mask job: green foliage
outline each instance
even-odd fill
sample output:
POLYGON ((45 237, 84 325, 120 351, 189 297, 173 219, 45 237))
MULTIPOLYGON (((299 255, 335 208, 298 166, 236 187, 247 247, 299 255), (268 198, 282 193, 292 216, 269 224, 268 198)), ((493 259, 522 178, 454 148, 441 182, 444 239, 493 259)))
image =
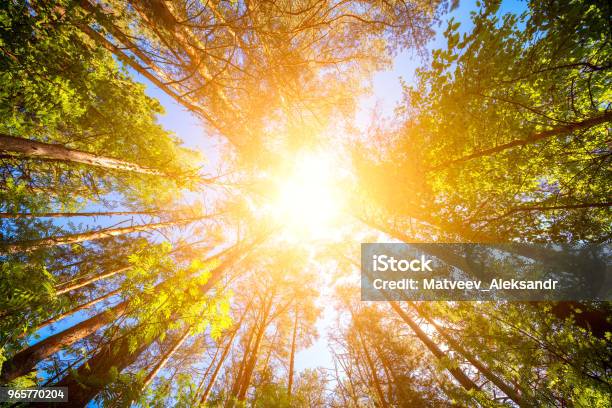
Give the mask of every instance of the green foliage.
POLYGON ((399 218, 409 216, 448 230, 477 230, 482 234, 505 239, 571 241, 582 240, 597 241, 605 239, 610 233, 610 214, 607 208, 587 206, 608 201, 610 174, 606 122, 573 131, 561 131, 553 136, 528 141, 532 135, 588 120, 609 111, 611 102, 612 68, 609 64, 612 52, 606 5, 596 2, 573 2, 528 3, 529 10, 520 15, 498 13, 499 2, 486 2, 472 17, 474 27, 468 32, 461 32, 458 24, 451 20, 445 32, 447 48, 433 51, 431 66, 419 69, 417 85, 405 87, 405 100, 397 112, 403 119, 398 132, 385 138, 378 159, 356 153, 363 186, 389 216, 399 218), (519 140, 528 140, 525 145, 487 154, 485 150, 519 140), (473 153, 477 156, 469 160, 452 163, 473 153), (561 207, 556 210, 544 210, 539 207, 561 207), (586 208, 563 208, 584 204, 586 208))

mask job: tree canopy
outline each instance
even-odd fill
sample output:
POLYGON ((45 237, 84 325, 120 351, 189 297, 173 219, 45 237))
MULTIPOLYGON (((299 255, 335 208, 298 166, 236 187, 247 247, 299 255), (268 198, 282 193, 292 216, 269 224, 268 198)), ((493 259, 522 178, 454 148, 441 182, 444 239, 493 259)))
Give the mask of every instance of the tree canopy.
MULTIPOLYGON (((477 2, 467 17, 465 5, 447 1, 306 1, 56 0, 43 2, 10 0, 0 6, 0 384, 11 387, 68 387, 68 406, 293 407, 609 407, 611 402, 612 314, 609 299, 536 302, 514 301, 365 301, 359 294, 360 242, 538 244, 609 245, 611 232, 612 6, 604 1, 477 2), (390 115, 366 113, 376 73, 392 68, 403 57, 419 62, 413 78, 400 82, 401 97, 390 115), (153 95, 165 95, 171 120, 179 109, 198 120, 200 135, 174 134, 160 119, 165 107, 153 95), (444 44, 440 49, 431 47, 436 35, 444 44), (201 149, 197 139, 215 140, 201 149)), ((469 272, 472 260, 439 250, 436 256, 450 267, 469 272)), ((534 255, 518 245, 517 253, 527 259, 534 255)))

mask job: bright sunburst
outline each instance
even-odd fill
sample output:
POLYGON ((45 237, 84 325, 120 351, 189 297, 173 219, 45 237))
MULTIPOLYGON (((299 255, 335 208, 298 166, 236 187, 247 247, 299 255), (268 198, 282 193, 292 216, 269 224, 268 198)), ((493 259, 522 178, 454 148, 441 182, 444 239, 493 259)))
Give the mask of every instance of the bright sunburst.
POLYGON ((344 203, 344 195, 339 187, 338 174, 338 163, 331 154, 317 153, 310 152, 297 157, 286 175, 282 174, 275 177, 274 190, 270 206, 275 218, 282 226, 284 232, 294 238, 303 238, 316 239, 331 235, 337 225, 344 203))

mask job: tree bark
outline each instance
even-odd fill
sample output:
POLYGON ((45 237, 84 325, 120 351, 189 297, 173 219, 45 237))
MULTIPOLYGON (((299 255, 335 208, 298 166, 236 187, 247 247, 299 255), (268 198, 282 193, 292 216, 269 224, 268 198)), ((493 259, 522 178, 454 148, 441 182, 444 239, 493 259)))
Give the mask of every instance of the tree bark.
POLYGON ((110 271, 105 272, 92 276, 89 278, 82 278, 71 284, 57 286, 55 291, 56 295, 61 295, 66 293, 89 285, 93 283, 113 276, 131 269, 133 266, 127 266, 121 268, 110 271))
MULTIPOLYGON (((421 329, 417 323, 413 321, 407 313, 395 302, 390 301, 388 302, 393 309, 400 317, 410 327, 417 337, 436 358, 440 360, 446 357, 446 355, 425 332, 421 329)), ((449 367, 447 369, 450 373, 465 390, 478 390, 481 388, 476 384, 459 368, 449 367)))
MULTIPOLYGON (((42 322, 29 333, 35 333, 46 327, 67 317, 79 311, 87 309, 102 301, 107 299, 122 292, 122 288, 119 288, 83 304, 79 305, 72 309, 68 311, 53 317, 42 322)), ((23 337, 26 335, 24 334, 19 337, 23 337)))
POLYGON ((57 237, 50 237, 24 241, 8 242, 0 242, 0 252, 5 252, 10 254, 14 253, 35 251, 42 248, 66 244, 72 244, 114 236, 118 236, 136 232, 153 230, 154 229, 174 226, 196 221, 207 217, 197 218, 146 224, 127 227, 106 229, 57 237))
POLYGON ((291 402, 294 371, 294 366, 296 346, 296 339, 298 324, 298 311, 296 307, 294 324, 292 338, 291 349, 289 370, 288 377, 288 398, 291 402))
MULTIPOLYGON (((575 314, 576 320, 576 325, 591 331, 594 335, 600 338, 605 338, 606 332, 612 332, 612 319, 608 319, 606 313, 595 309, 588 308, 590 313, 575 314)), ((442 249, 429 246, 426 252, 442 261, 463 271, 472 276, 477 276, 464 257, 442 249)), ((511 247, 499 248, 503 250, 536 260, 545 260, 555 256, 554 251, 544 248, 535 248, 528 245, 516 243, 511 247)), ((358 218, 363 222, 369 226, 404 242, 409 243, 411 239, 401 232, 385 226, 363 218, 358 218)), ((551 313, 563 320, 572 314, 572 309, 578 304, 575 302, 558 302, 557 306, 552 309, 551 313)), ((577 308, 583 309, 587 306, 581 306, 577 308)), ((492 243, 497 240, 490 238, 492 243)), ((581 262, 577 258, 575 262, 581 262)), ((354 264, 359 268, 359 264, 354 264)))
POLYGON ((206 120, 214 127, 218 130, 222 129, 211 116, 211 115, 202 108, 189 101, 175 92, 165 83, 139 64, 132 58, 125 54, 122 49, 113 44, 98 32, 84 24, 82 24, 78 27, 93 40, 102 46, 117 57, 121 61, 129 66, 149 80, 160 89, 175 100, 178 103, 190 111, 196 113, 206 120))
POLYGON ((420 316, 433 326, 436 330, 444 339, 449 346, 461 355, 490 381, 520 407, 528 407, 530 406, 518 392, 507 384, 474 356, 468 351, 457 341, 442 327, 436 323, 411 302, 409 302, 410 307, 420 316))
POLYGON ((163 213, 163 211, 118 211, 114 212, 58 212, 36 213, 16 213, 0 212, 0 219, 42 218, 57 218, 80 217, 96 217, 136 215, 157 215, 163 213))
MULTIPOLYGON (((84 406, 102 390, 112 379, 109 374, 113 365, 120 372, 126 367, 134 362, 139 355, 150 345, 152 341, 144 344, 134 353, 129 353, 129 342, 123 338, 118 341, 119 343, 114 342, 101 352, 92 357, 87 363, 82 366, 83 372, 77 372, 77 375, 70 374, 55 386, 66 386, 76 390, 75 405, 70 406, 84 406), (112 364, 113 355, 117 355, 118 364, 112 364)), ((223 271, 236 262, 238 258, 230 252, 231 257, 216 268, 214 272, 223 271)), ((212 286, 203 285, 203 289, 200 290, 202 297, 212 286)), ((166 283, 162 282, 157 285, 156 288, 166 283)), ((69 390, 72 399, 73 392, 69 390)), ((236 246, 236 250, 242 249, 236 246)))
MULTIPOLYGON (((108 310, 92 317, 76 325, 55 334, 19 352, 9 360, 4 363, 2 367, 2 372, 0 376, 0 381, 7 382, 12 380, 29 372, 41 361, 49 357, 63 348, 72 344, 88 336, 96 331, 103 326, 113 321, 115 317, 126 311, 130 303, 129 300, 125 300, 108 310)), ((213 271, 213 275, 220 275, 228 268, 237 261, 239 257, 235 251, 243 249, 239 247, 234 247, 228 254, 228 258, 213 271)), ((201 286, 200 290, 202 296, 213 286, 208 284, 211 279, 206 284, 201 286)), ((165 281, 156 285, 152 293, 154 293, 161 287, 169 283, 165 281)))
POLYGON ((519 139, 488 149, 481 150, 459 158, 447 161, 429 168, 427 171, 434 171, 444 169, 451 166, 478 158, 492 155, 515 147, 527 145, 547 138, 567 134, 579 130, 587 129, 604 123, 612 121, 612 111, 607 111, 602 114, 582 121, 564 125, 545 131, 533 133, 524 139, 519 139))
POLYGON ((126 300, 106 311, 98 314, 76 325, 50 336, 39 342, 19 352, 3 364, 0 377, 0 381, 5 383, 30 372, 38 363, 59 351, 63 348, 69 346, 93 333, 103 326, 113 321, 116 316, 122 313, 127 309, 128 303, 126 300))
POLYGON ((4 134, 0 134, 0 153, 8 154, 17 158, 48 160, 69 163, 79 163, 111 170, 116 170, 133 172, 143 174, 161 176, 166 174, 161 171, 141 166, 137 164, 113 158, 98 155, 65 147, 57 144, 50 144, 11 136, 4 134))
POLYGON ((222 367, 231 349, 234 340, 243 323, 244 320, 251 306, 251 302, 249 302, 240 320, 237 324, 230 337, 227 344, 224 349, 219 361, 214 370, 204 392, 199 400, 199 406, 204 406, 210 394, 222 367))
POLYGON ((386 400, 375 366, 369 351, 366 343, 363 338, 361 330, 353 315, 353 319, 362 348, 363 348, 367 364, 377 393, 382 407, 386 408, 389 406, 386 400))
POLYGON ((170 359, 174 354, 182 345, 189 335, 189 328, 187 328, 182 335, 176 338, 176 339, 171 346, 166 352, 162 358, 155 366, 153 370, 147 375, 143 381, 141 388, 141 392, 142 394, 158 374, 165 366, 170 359))
POLYGON ((78 368, 75 372, 71 372, 59 382, 53 385, 55 387, 68 387, 69 402, 61 404, 63 406, 73 408, 81 408, 85 406, 109 383, 114 379, 110 374, 113 367, 119 372, 136 361, 139 355, 147 349, 155 339, 140 344, 136 350, 130 352, 129 341, 124 337, 114 340, 103 346, 101 350, 78 368))
POLYGON ((252 375, 259 356, 260 345, 270 320, 268 320, 272 306, 273 298, 271 297, 269 302, 265 307, 260 326, 258 329, 253 348, 251 352, 245 368, 242 380, 240 383, 240 387, 238 391, 237 398, 240 401, 244 401, 250 384, 252 375))

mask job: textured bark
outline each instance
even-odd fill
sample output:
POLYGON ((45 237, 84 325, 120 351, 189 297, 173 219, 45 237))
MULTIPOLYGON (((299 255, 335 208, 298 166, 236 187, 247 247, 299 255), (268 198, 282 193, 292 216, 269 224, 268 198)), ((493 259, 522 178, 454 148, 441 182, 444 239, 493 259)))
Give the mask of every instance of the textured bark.
POLYGON ((70 163, 79 163, 111 170, 115 170, 126 171, 159 176, 165 174, 161 171, 141 166, 137 164, 113 158, 98 155, 69 148, 56 144, 50 144, 11 136, 4 134, 0 134, 0 153, 7 154, 20 158, 45 160, 49 160, 70 163))
POLYGON ((492 155, 503 151, 509 149, 520 146, 528 145, 547 138, 568 134, 578 130, 588 129, 595 126, 612 121, 612 111, 607 111, 602 114, 582 121, 556 127, 552 129, 545 131, 533 133, 524 139, 519 139, 488 149, 481 150, 468 155, 441 163, 428 169, 428 171, 434 171, 439 170, 461 163, 478 158, 492 155))

